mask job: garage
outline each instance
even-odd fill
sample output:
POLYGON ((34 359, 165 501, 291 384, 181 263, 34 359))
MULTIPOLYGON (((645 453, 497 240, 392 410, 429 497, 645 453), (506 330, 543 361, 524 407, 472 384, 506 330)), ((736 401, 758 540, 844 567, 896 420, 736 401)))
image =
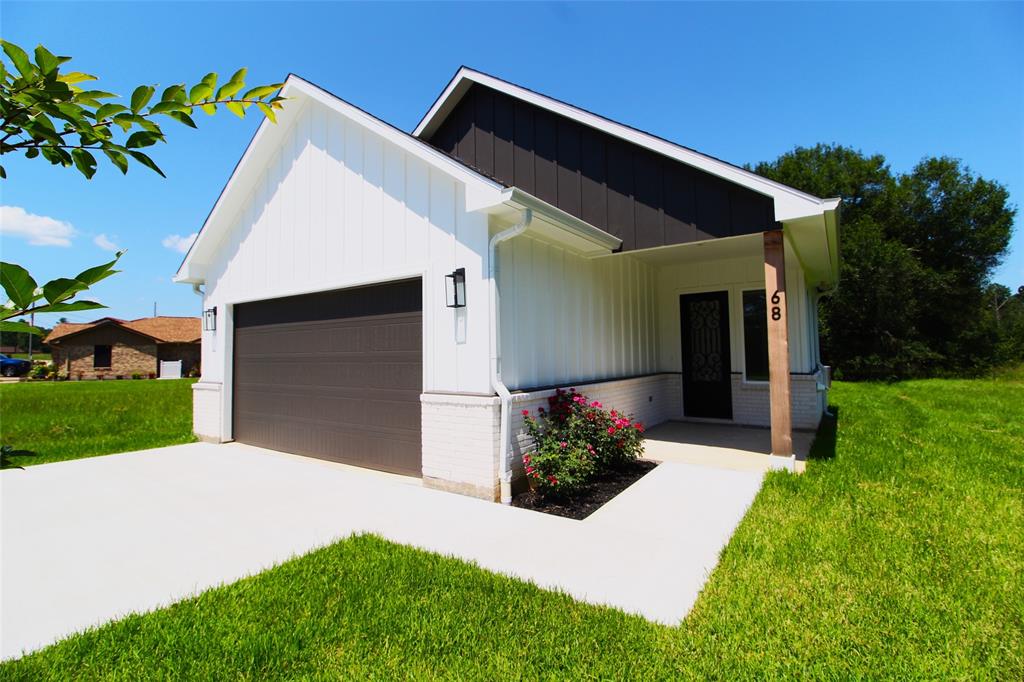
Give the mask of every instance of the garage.
POLYGON ((239 304, 234 307, 233 436, 236 441, 295 454, 408 475, 421 476, 422 291, 420 278, 384 284, 239 304))

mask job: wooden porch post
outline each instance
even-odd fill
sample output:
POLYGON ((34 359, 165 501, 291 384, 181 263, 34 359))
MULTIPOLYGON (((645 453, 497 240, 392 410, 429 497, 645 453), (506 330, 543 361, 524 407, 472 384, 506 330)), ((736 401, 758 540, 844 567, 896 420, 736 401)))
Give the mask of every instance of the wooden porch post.
POLYGON ((793 454, 791 422, 790 378, 785 269, 785 253, 782 229, 763 232, 768 342, 770 394, 771 455, 789 456, 793 454))

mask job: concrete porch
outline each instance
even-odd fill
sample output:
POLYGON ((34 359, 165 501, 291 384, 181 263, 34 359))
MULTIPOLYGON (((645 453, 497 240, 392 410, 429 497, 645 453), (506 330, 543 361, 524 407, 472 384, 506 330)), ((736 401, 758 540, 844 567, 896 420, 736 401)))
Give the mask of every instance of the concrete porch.
MULTIPOLYGON (((645 458, 661 462, 675 462, 744 471, 764 471, 775 468, 785 468, 789 464, 787 458, 771 456, 771 429, 731 424, 725 424, 683 421, 668 421, 648 430, 645 435, 645 458)), ((803 472, 815 435, 813 431, 793 431, 792 435, 795 458, 794 469, 798 472, 803 472)))

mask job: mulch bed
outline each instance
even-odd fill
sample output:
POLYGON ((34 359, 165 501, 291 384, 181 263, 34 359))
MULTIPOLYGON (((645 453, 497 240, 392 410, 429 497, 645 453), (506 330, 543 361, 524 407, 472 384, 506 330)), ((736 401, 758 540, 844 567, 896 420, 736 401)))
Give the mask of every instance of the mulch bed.
POLYGON ((584 519, 655 468, 659 463, 645 460, 638 460, 621 471, 609 472, 597 478, 590 484, 570 498, 546 499, 532 491, 526 491, 513 497, 512 506, 523 508, 578 520, 584 519))

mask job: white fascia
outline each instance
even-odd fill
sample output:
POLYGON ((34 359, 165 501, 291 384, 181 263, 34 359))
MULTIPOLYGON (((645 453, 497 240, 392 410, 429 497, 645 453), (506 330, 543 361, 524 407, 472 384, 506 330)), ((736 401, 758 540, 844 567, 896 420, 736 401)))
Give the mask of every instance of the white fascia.
POLYGON ((780 222, 822 214, 826 209, 825 200, 763 177, 744 169, 605 118, 551 98, 466 67, 462 67, 414 130, 413 135, 422 138, 432 134, 455 106, 471 85, 475 82, 611 135, 709 173, 736 184, 773 198, 776 220, 780 222))

